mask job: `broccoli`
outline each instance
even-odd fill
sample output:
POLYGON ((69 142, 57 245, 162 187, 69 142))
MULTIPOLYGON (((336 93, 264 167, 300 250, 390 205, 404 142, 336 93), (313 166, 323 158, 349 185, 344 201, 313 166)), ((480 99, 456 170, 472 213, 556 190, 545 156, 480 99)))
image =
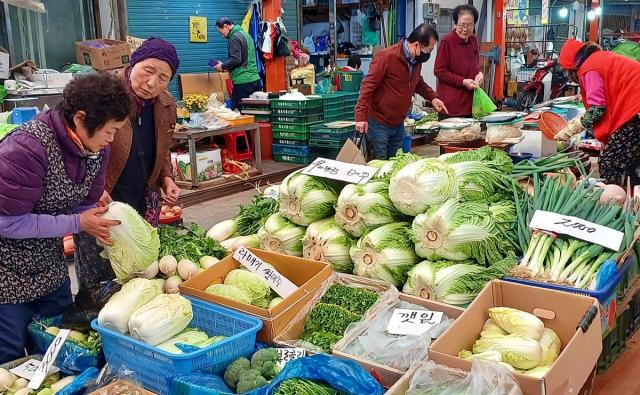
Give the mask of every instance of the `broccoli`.
POLYGON ((280 360, 280 356, 275 348, 266 348, 258 351, 252 356, 251 361, 251 369, 259 371, 267 380, 269 380, 276 376, 280 369, 277 364, 280 360))
POLYGON ((232 362, 227 368, 224 373, 224 380, 228 387, 235 390, 242 374, 251 369, 251 362, 247 358, 241 357, 232 362))
POLYGON ((245 371, 240 375, 236 390, 236 394, 242 394, 266 385, 269 383, 261 374, 258 370, 251 369, 245 371))

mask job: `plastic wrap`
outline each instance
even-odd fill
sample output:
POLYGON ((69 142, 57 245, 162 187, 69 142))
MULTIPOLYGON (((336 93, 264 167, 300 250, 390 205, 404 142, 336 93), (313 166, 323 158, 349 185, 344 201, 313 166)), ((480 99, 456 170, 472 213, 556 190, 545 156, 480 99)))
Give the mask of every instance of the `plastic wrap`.
POLYGON ((377 315, 369 317, 361 322, 350 325, 347 330, 343 339, 334 346, 334 350, 336 350, 387 366, 398 370, 405 371, 418 362, 426 359, 430 343, 439 336, 455 321, 445 315, 442 321, 420 336, 411 336, 393 335, 386 332, 387 327, 395 309, 430 310, 426 307, 402 301, 398 301, 380 311, 377 315))
POLYGON ((299 339, 301 333, 311 311, 320 301, 329 288, 335 284, 340 284, 351 287, 359 287, 368 289, 377 293, 380 297, 376 303, 366 312, 363 315, 363 319, 375 315, 384 310, 399 297, 399 292, 394 286, 386 282, 340 273, 334 273, 328 280, 324 282, 315 296, 301 308, 297 314, 279 335, 274 338, 274 344, 285 347, 301 347, 312 353, 322 353, 323 351, 318 347, 310 343, 299 339))
POLYGON ((522 131, 518 124, 488 124, 487 129, 485 141, 490 144, 498 143, 508 139, 520 138, 522 135, 522 131))
POLYGON ((472 125, 465 127, 461 129, 445 128, 441 128, 435 141, 442 142, 464 142, 476 140, 482 138, 482 133, 481 128, 479 123, 473 123, 472 125))
POLYGON ((90 395, 149 395, 153 393, 144 389, 137 379, 137 373, 122 365, 117 369, 113 369, 107 364, 99 374, 93 386, 87 389, 86 393, 90 395))
POLYGON ((64 387, 55 394, 57 395, 69 395, 84 394, 86 389, 94 385, 99 376, 99 372, 97 368, 89 368, 79 375, 75 377, 73 381, 68 385, 64 387))
MULTIPOLYGON (((77 374, 90 368, 102 366, 104 360, 104 356, 102 352, 96 353, 69 340, 67 340, 61 348, 56 359, 55 364, 64 374, 77 374)), ((38 352, 44 355, 55 338, 55 336, 44 331, 42 325, 48 326, 59 326, 62 320, 62 315, 57 317, 49 318, 31 322, 27 328, 30 336, 35 345, 38 352)))
MULTIPOLYGON (((221 377, 215 375, 203 373, 191 373, 169 378, 169 387, 172 395, 211 395, 234 394, 235 392, 228 388, 224 381, 221 377)), ((254 390, 248 394, 259 394, 265 391, 254 390)))
POLYGON ((504 367, 495 363, 474 359, 470 373, 436 364, 432 361, 428 361, 418 368, 411 380, 410 387, 406 394, 407 395, 522 395, 522 391, 513 375, 504 367))

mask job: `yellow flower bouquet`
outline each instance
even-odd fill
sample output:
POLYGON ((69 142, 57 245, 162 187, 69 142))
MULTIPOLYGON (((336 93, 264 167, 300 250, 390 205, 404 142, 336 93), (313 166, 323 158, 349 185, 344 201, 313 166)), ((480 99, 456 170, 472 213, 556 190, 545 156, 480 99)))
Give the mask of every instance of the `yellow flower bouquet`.
POLYGON ((204 95, 196 94, 188 94, 184 97, 183 101, 186 108, 190 113, 200 113, 205 112, 208 101, 208 97, 204 95))

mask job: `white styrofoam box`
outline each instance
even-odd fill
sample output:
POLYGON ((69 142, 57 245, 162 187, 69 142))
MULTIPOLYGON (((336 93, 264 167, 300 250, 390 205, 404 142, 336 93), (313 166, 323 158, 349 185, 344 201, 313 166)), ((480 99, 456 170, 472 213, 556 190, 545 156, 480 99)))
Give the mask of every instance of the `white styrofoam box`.
MULTIPOLYGON (((221 150, 219 149, 200 151, 196 153, 196 157, 198 177, 200 182, 213 179, 222 175, 222 167, 221 150)), ((190 157, 189 153, 179 154, 171 153, 173 172, 177 180, 184 181, 191 181, 191 174, 190 157)))
POLYGON ((514 145, 511 150, 512 153, 527 153, 532 154, 534 158, 538 158, 552 155, 557 152, 557 141, 548 139, 544 136, 541 131, 522 130, 524 139, 519 143, 514 145))
POLYGON ((73 74, 69 73, 37 73, 37 72, 33 74, 34 83, 42 86, 45 88, 63 88, 73 79, 73 74))

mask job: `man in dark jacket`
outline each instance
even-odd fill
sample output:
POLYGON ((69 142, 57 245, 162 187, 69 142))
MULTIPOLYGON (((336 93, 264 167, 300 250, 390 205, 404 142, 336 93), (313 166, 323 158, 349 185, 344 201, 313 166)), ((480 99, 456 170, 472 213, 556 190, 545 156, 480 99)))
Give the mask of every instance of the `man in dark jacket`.
POLYGON ((355 111, 356 130, 360 133, 366 133, 372 146, 375 159, 387 159, 395 155, 398 149, 401 148, 404 135, 404 119, 412 103, 412 97, 416 92, 430 102, 436 111, 446 113, 447 109, 437 95, 424 81, 421 75, 422 63, 427 61, 438 40, 438 35, 434 28, 427 24, 421 24, 411 33, 409 37, 390 47, 379 51, 374 56, 369 71, 360 88, 360 95, 355 111))
POLYGON ((233 85, 232 97, 233 109, 239 108, 242 99, 248 97, 253 93, 262 89, 262 83, 257 70, 255 46, 251 36, 243 30, 241 26, 234 24, 232 20, 226 17, 222 17, 217 20, 216 25, 218 32, 228 40, 228 61, 223 63, 218 63, 215 68, 218 72, 229 71, 233 85))

